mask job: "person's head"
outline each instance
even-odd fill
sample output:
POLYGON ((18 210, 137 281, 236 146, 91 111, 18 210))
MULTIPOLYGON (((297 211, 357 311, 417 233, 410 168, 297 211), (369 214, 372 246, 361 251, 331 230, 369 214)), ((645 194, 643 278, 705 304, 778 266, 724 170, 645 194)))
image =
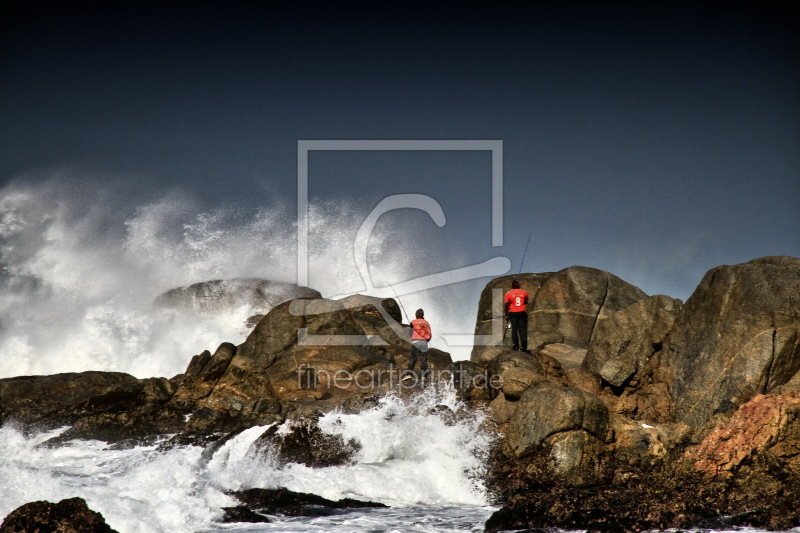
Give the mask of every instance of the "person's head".
POLYGON ((417 318, 420 318, 424 317, 424 313, 423 309, 418 309, 415 314, 417 318))
POLYGON ((520 282, 517 280, 513 280, 512 283, 512 288, 516 289, 519 288, 520 288, 520 282))

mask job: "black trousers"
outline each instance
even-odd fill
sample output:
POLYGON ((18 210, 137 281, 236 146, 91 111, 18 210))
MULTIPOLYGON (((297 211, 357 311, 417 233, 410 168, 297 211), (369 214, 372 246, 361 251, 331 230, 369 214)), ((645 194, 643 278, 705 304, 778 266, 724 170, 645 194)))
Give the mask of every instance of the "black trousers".
POLYGON ((409 364, 407 370, 412 371, 416 363, 418 356, 420 360, 420 366, 423 373, 428 371, 428 352, 419 350, 417 347, 412 344, 409 364))
POLYGON ((512 345, 513 349, 518 350, 521 348, 525 352, 528 348, 527 332, 528 326, 528 317, 525 311, 519 312, 509 312, 508 315, 511 328, 512 345))

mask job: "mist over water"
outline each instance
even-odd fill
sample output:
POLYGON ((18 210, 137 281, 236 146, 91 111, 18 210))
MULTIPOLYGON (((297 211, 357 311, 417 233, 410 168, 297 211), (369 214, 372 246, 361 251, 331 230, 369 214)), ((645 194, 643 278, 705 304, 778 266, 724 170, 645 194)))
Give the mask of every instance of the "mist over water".
MULTIPOLYGON (((153 307, 154 298, 172 288, 213 279, 258 278, 293 283, 297 282, 296 209, 283 199, 273 199, 262 205, 203 205, 187 193, 179 191, 131 195, 112 184, 70 176, 68 180, 57 177, 35 183, 13 183, 0 191, 0 377, 94 370, 123 371, 139 377, 171 376, 183 371, 192 356, 206 349, 213 350, 222 342, 241 343, 249 332, 243 322, 256 311, 245 306, 213 316, 153 307)), ((366 288, 353 258, 354 237, 370 208, 344 200, 312 203, 309 210, 309 285, 328 298, 362 292, 366 288)), ((367 258, 374 286, 395 283, 454 267, 450 256, 447 263, 411 239, 397 238, 415 225, 427 222, 422 214, 417 220, 404 218, 402 227, 388 223, 378 224, 370 239, 367 258)), ((438 333, 469 333, 473 330, 480 285, 462 284, 399 296, 407 314, 422 306, 434 326, 434 346, 451 352, 455 360, 469 357, 469 348, 448 347, 438 337, 438 333)))

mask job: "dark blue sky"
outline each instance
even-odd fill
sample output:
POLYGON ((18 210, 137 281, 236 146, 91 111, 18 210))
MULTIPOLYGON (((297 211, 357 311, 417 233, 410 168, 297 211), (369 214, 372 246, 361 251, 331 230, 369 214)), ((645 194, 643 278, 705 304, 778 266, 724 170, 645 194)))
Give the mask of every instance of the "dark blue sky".
POLYGON ((180 187, 210 205, 224 201, 257 203, 271 195, 295 203, 298 139, 478 139, 504 141, 504 247, 490 247, 490 159, 486 153, 316 153, 310 161, 310 195, 316 199, 347 197, 368 210, 386 195, 404 192, 428 193, 442 204, 449 222, 441 231, 427 222, 433 253, 454 258, 448 269, 506 254, 516 271, 528 233, 532 234, 525 271, 558 270, 576 263, 608 270, 650 292, 686 298, 707 269, 767 255, 800 255, 800 64, 798 19, 789 2, 769 2, 745 9, 718 3, 641 2, 524 4, 466 3, 443 7, 416 5, 325 7, 309 4, 279 7, 248 3, 132 2, 54 6, 43 2, 5 2, 0 20, 0 181, 35 181, 65 168, 77 176, 135 181, 138 195, 180 187))

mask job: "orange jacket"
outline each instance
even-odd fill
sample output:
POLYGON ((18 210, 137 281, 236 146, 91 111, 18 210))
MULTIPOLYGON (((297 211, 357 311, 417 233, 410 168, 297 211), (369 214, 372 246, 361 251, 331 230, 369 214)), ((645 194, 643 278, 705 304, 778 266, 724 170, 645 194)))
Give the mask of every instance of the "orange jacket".
POLYGON ((413 329, 413 331, 411 339, 414 340, 419 339, 430 340, 432 335, 431 330, 430 324, 423 318, 418 318, 411 321, 411 325, 413 329))

